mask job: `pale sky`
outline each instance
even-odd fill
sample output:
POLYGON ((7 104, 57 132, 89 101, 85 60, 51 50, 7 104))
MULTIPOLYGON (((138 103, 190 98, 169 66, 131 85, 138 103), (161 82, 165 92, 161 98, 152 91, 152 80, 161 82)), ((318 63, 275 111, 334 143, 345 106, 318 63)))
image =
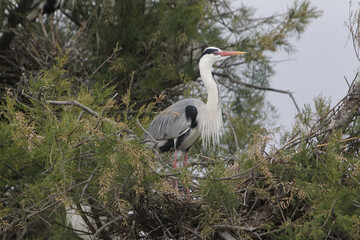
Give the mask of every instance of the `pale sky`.
MULTIPOLYGON (((345 76, 351 84, 354 78, 360 63, 357 59, 354 52, 351 38, 349 36, 349 32, 345 24, 349 19, 349 0, 310 0, 312 5, 323 11, 322 16, 312 22, 301 36, 299 40, 293 40, 292 42, 296 49, 296 53, 291 56, 282 53, 274 55, 272 59, 275 61, 291 60, 277 63, 275 67, 275 74, 270 80, 271 87, 292 91, 297 102, 300 108, 306 104, 312 104, 314 98, 320 95, 331 99, 332 107, 347 94, 348 87, 344 78, 345 76)), ((293 103, 287 95, 269 92, 267 94, 267 100, 277 108, 279 118, 277 123, 284 126, 289 130, 294 122, 294 116, 297 113, 293 103)), ((243 0, 242 2, 248 6, 252 6, 257 9, 256 16, 266 16, 276 13, 281 13, 286 11, 288 5, 292 4, 293 0, 243 0)), ((359 6, 359 0, 352 1, 353 10, 359 6)))

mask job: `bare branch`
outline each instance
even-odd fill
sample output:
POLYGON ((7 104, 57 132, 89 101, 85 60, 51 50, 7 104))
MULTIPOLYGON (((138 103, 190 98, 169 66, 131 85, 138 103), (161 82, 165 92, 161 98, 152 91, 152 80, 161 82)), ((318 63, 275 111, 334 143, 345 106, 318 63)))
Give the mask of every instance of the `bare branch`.
POLYGON ((103 230, 110 225, 111 225, 111 224, 123 219, 123 217, 121 216, 119 216, 114 219, 108 222, 101 227, 96 231, 92 237, 92 239, 97 239, 97 237, 102 230, 103 230))
POLYGON ((233 134, 235 143, 236 150, 236 154, 237 153, 240 151, 238 141, 237 136, 234 129, 231 121, 230 116, 227 112, 226 114, 227 118, 228 118, 229 124, 233 134))
MULTIPOLYGON (((306 136, 294 137, 275 152, 275 154, 279 153, 282 149, 288 148, 300 143, 303 140, 308 140, 322 135, 324 136, 323 140, 315 147, 327 146, 326 142, 327 142, 331 132, 336 129, 338 129, 348 125, 354 118, 359 115, 360 103, 360 74, 358 73, 354 79, 348 92, 346 96, 313 125, 310 131, 306 136), (321 122, 326 122, 321 125, 318 124, 321 122)), ((348 138, 339 142, 354 140, 353 138, 348 138)), ((298 135, 299 131, 295 134, 298 135)))
MULTIPOLYGON (((152 148, 154 152, 157 157, 161 162, 162 164, 163 162, 163 161, 159 153, 156 148, 156 147, 158 143, 147 130, 143 127, 138 119, 135 121, 137 121, 137 125, 144 131, 144 133, 150 137, 150 141, 154 143, 154 147, 153 145, 152 148)), ((147 141, 149 141, 148 139, 147 141)))
POLYGON ((220 237, 221 237, 225 240, 237 240, 227 231, 219 231, 218 233, 220 237))
MULTIPOLYGON (((59 105, 67 105, 76 106, 81 108, 85 111, 96 117, 100 118, 100 114, 87 107, 80 103, 74 100, 64 101, 60 101, 46 100, 45 102, 46 104, 59 105)), ((113 124, 117 124, 118 123, 107 118, 102 118, 107 121, 108 121, 113 124)))
POLYGON ((359 114, 360 100, 360 74, 358 73, 355 78, 355 84, 354 84, 350 87, 344 103, 343 106, 335 117, 334 119, 334 123, 333 123, 335 128, 339 128, 348 124, 355 116, 359 114))
POLYGON ((119 52, 122 48, 116 47, 111 55, 101 64, 100 65, 92 74, 90 77, 90 79, 94 76, 96 72, 98 72, 103 65, 108 62, 113 58, 115 54, 119 52))
POLYGON ((219 225, 215 226, 216 229, 221 230, 230 230, 239 231, 239 230, 251 232, 257 229, 257 228, 249 226, 250 227, 245 227, 234 225, 228 225, 222 224, 224 225, 219 225))
POLYGON ((301 113, 300 110, 300 109, 292 93, 288 90, 275 89, 275 88, 259 86, 243 82, 239 80, 234 78, 228 74, 216 72, 215 72, 212 74, 219 76, 229 79, 231 82, 243 85, 243 86, 259 90, 270 91, 276 92, 289 95, 289 96, 293 102, 299 114, 301 113))

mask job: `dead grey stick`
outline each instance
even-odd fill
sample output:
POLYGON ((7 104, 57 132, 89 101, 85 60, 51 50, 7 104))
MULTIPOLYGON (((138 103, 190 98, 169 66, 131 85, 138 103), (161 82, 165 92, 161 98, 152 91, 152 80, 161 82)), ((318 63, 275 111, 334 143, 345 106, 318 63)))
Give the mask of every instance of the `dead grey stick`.
MULTIPOLYGON (((95 116, 99 118, 100 116, 100 114, 96 112, 84 105, 74 100, 64 101, 60 101, 46 100, 45 102, 46 104, 59 105, 67 105, 76 106, 81 108, 85 111, 89 113, 94 116, 95 116)), ((116 122, 111 120, 107 118, 103 118, 103 119, 112 123, 112 124, 116 124, 116 122)))
POLYGON ((224 239, 225 240, 237 240, 227 231, 219 231, 218 233, 220 237, 224 239))
POLYGON ((347 94, 343 101, 342 106, 338 112, 336 114, 333 119, 330 123, 328 127, 328 131, 325 136, 325 141, 327 141, 329 137, 331 132, 335 129, 338 129, 348 125, 356 116, 360 115, 360 75, 358 72, 356 76, 356 77, 351 85, 347 94))
POLYGON ((215 72, 212 74, 219 76, 227 78, 232 82, 235 83, 240 84, 247 87, 252 88, 259 90, 270 91, 276 92, 289 95, 289 96, 293 102, 298 113, 300 114, 301 112, 299 107, 292 93, 293 92, 291 92, 287 90, 275 89, 275 88, 259 86, 243 82, 239 80, 234 78, 228 74, 227 74, 215 72))

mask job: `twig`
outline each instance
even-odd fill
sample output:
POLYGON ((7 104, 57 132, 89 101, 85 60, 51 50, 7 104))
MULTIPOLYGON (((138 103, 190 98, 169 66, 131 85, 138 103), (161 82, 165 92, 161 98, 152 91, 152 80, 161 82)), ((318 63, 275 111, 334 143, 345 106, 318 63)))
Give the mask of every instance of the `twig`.
POLYGON ((92 78, 95 74, 95 73, 99 71, 100 67, 101 69, 103 65, 111 60, 115 54, 121 50, 123 48, 120 48, 116 47, 113 52, 100 66, 94 71, 90 77, 91 80, 92 78))
MULTIPOLYGON (((3 163, 4 165, 15 173, 22 178, 25 178, 25 176, 23 175, 15 169, 6 163, 7 162, 1 161, 2 165, 3 163)), ((11 153, 10 151, 10 155, 13 155, 11 153)))
POLYGON ((228 230, 239 231, 239 230, 251 232, 257 229, 256 227, 251 227, 253 226, 246 227, 231 225, 221 224, 223 225, 216 225, 215 228, 219 230, 228 230))
POLYGON ((237 153, 240 151, 238 141, 237 136, 233 127, 233 125, 231 121, 229 113, 226 113, 227 119, 228 117, 229 124, 233 134, 235 143, 236 150, 236 154, 237 153))
POLYGON ((77 121, 80 121, 83 113, 85 112, 82 110, 81 110, 77 119, 77 121))
POLYGON ((335 203, 336 205, 337 200, 335 199, 330 209, 329 210, 327 217, 325 221, 321 227, 322 228, 324 228, 328 221, 334 209, 335 203))
POLYGON ((143 130, 145 134, 147 134, 150 138, 152 143, 153 141, 154 145, 153 147, 152 145, 152 148, 155 154, 159 160, 163 163, 163 161, 159 153, 156 148, 156 147, 158 143, 147 130, 143 127, 138 119, 136 121, 138 126, 143 130))
POLYGON ((347 86, 348 84, 349 90, 351 86, 348 81, 345 75, 344 78, 346 82, 347 86))
POLYGON ((260 162, 258 163, 254 166, 242 172, 232 176, 228 177, 218 178, 214 178, 210 180, 235 180, 240 178, 241 176, 246 174, 258 167, 259 165, 263 163, 264 162, 260 162))
POLYGON ((193 178, 198 179, 215 180, 213 181, 226 180, 235 180, 239 179, 242 175, 246 174, 258 167, 258 166, 263 163, 261 161, 254 166, 242 172, 229 177, 217 178, 212 178, 205 176, 198 176, 193 174, 189 175, 193 178))
POLYGON ((91 109, 85 106, 74 100, 64 101, 59 101, 45 100, 46 104, 61 105, 70 105, 79 107, 91 114, 97 117, 99 117, 99 114, 91 109))
POLYGON ((48 225, 51 227, 52 227, 52 224, 50 223, 40 215, 37 216, 42 220, 48 225))
POLYGON ((82 208, 81 204, 79 203, 77 203, 76 205, 77 211, 78 209, 79 214, 83 220, 84 221, 91 232, 92 233, 94 234, 96 232, 95 228, 90 221, 86 215, 86 213, 82 208))
POLYGON ((100 114, 99 117, 99 119, 96 125, 97 128, 100 122, 101 118, 103 115, 110 100, 113 100, 118 94, 117 92, 113 97, 109 99, 103 108, 103 109, 100 114))
POLYGON ((174 237, 172 233, 171 233, 167 227, 164 226, 166 225, 164 225, 159 217, 156 212, 153 212, 153 216, 157 219, 158 222, 169 235, 170 236, 173 238, 174 237))
MULTIPOLYGON (((67 192, 68 192, 77 187, 87 183, 87 180, 86 180, 70 187, 67 189, 59 193, 50 195, 50 196, 42 200, 41 201, 41 202, 45 202, 47 199, 49 203, 50 202, 58 196, 62 195, 67 192)), ((60 200, 57 200, 52 203, 46 206, 39 210, 33 212, 27 215, 24 219, 28 219, 40 213, 57 204, 61 202, 60 200)), ((30 212, 31 207, 32 208, 35 208, 36 204, 34 204, 34 205, 25 209, 25 212, 30 212)), ((46 205, 45 203, 43 206, 46 205)), ((18 221, 20 221, 19 219, 18 221)))
POLYGON ((37 99, 31 96, 26 93, 25 94, 25 90, 22 90, 21 94, 26 97, 35 101, 42 105, 44 105, 44 103, 43 103, 37 99))
POLYGON ((89 235, 92 233, 85 231, 84 231, 70 227, 66 225, 56 221, 54 221, 54 223, 62 227, 70 230, 75 232, 76 233, 83 235, 89 235))
MULTIPOLYGON (((359 137, 350 137, 352 138, 350 138, 343 139, 337 142, 341 143, 345 142, 359 139, 359 137)), ((329 145, 329 143, 325 143, 323 144, 319 144, 315 146, 317 148, 329 145)))
POLYGON ((143 127, 138 119, 136 119, 137 125, 143 130, 146 135, 150 137, 151 141, 151 142, 155 143, 154 149, 155 147, 156 149, 157 143, 157 142, 147 130, 143 127))
MULTIPOLYGON (((60 101, 46 100, 45 102, 46 104, 59 105, 67 105, 76 106, 81 108, 85 111, 96 117, 100 118, 100 114, 85 106, 78 102, 74 100, 64 101, 60 101)), ((108 121, 113 124, 117 124, 118 123, 107 118, 102 118, 107 121, 108 121)))
POLYGON ((279 228, 277 229, 276 229, 266 232, 257 234, 258 237, 269 235, 280 231, 283 229, 279 228))
POLYGON ((41 25, 42 29, 46 39, 48 39, 48 35, 46 29, 44 25, 43 16, 41 12, 39 12, 38 19, 39 17, 39 21, 41 25))
POLYGON ((225 240, 237 240, 227 231, 219 231, 218 233, 220 237, 224 239, 225 240))
POLYGON ((235 83, 240 84, 247 87, 252 88, 259 90, 270 91, 276 92, 289 95, 289 96, 293 102, 299 114, 301 113, 300 109, 292 93, 293 92, 291 92, 287 90, 275 89, 275 88, 259 86, 243 82, 239 80, 232 77, 228 74, 216 72, 215 72, 212 74, 219 76, 227 78, 232 82, 235 83))
POLYGON ((123 217, 122 216, 118 216, 118 217, 108 222, 98 229, 94 234, 91 239, 94 239, 92 240, 96 239, 97 235, 104 229, 111 224, 115 222, 123 219, 123 217))
POLYGON ((100 165, 97 165, 93 172, 87 180, 87 181, 84 187, 83 188, 81 195, 81 199, 82 199, 85 193, 86 189, 88 186, 90 182, 94 176, 94 174, 95 174, 97 170, 100 165))
POLYGON ((247 217, 252 213, 252 211, 257 203, 258 203, 258 198, 259 198, 256 194, 254 202, 250 208, 250 209, 246 215, 244 216, 247 217))
POLYGON ((339 129, 343 127, 348 125, 352 120, 355 117, 359 115, 359 111, 358 111, 360 104, 360 73, 357 73, 355 78, 347 94, 343 99, 343 103, 340 110, 337 113, 331 122, 328 127, 330 131, 325 134, 324 138, 324 142, 328 140, 329 137, 331 132, 335 129, 339 129))

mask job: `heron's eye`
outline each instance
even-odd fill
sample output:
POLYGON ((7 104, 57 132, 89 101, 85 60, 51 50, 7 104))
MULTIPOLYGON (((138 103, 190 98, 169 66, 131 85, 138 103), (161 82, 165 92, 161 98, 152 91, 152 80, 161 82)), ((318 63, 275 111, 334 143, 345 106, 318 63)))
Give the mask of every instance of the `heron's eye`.
POLYGON ((219 55, 219 51, 216 51, 212 53, 215 55, 219 55))

